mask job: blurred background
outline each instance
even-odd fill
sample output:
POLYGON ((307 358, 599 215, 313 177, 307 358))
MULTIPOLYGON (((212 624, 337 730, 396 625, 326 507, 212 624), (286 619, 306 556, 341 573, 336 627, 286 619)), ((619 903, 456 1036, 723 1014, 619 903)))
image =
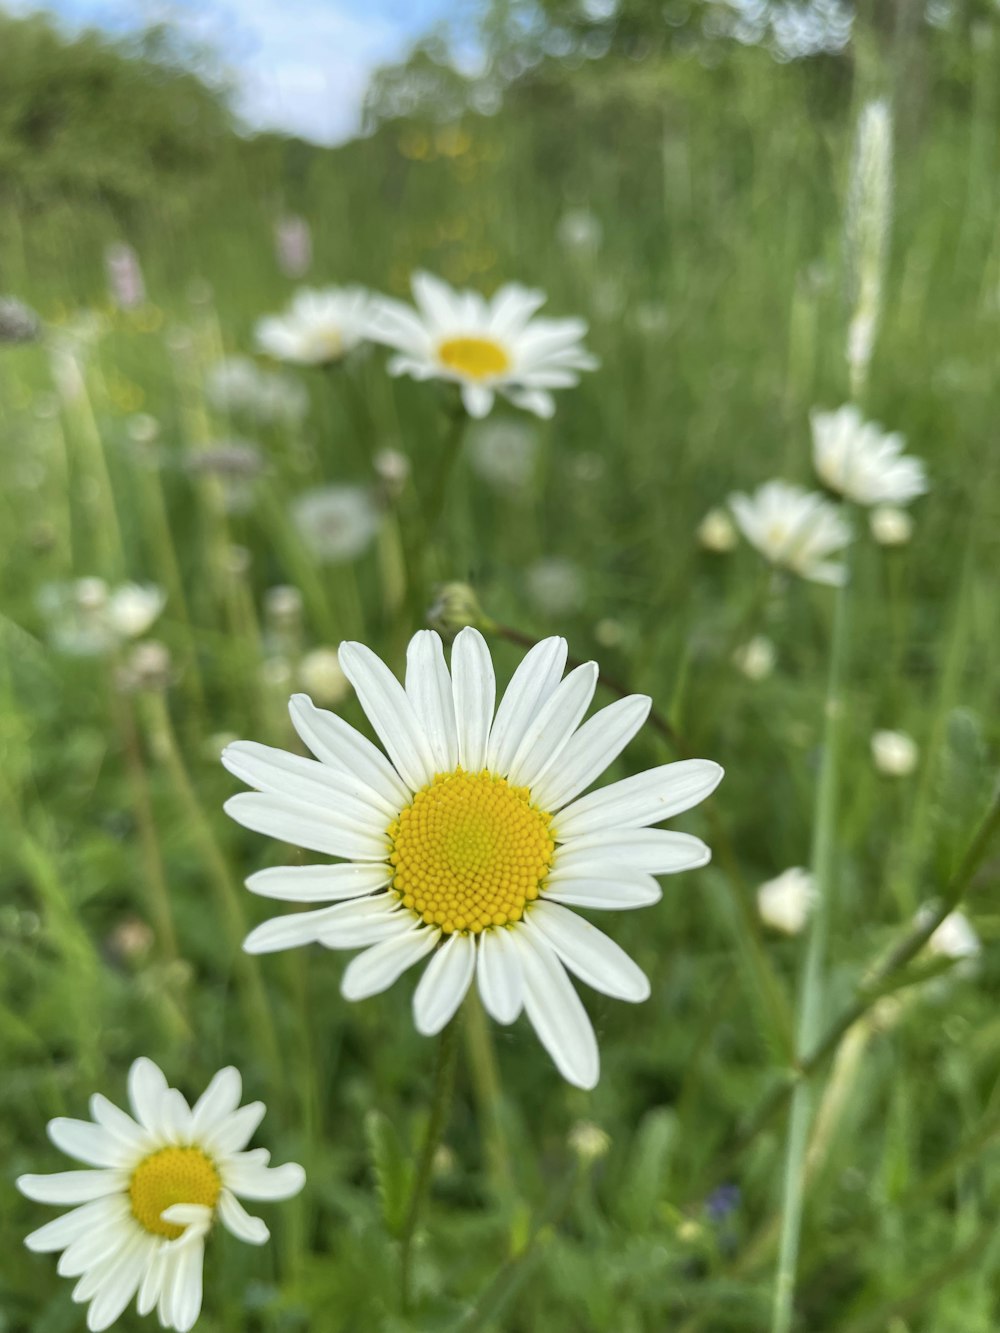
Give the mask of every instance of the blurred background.
MULTIPOLYGON (((859 115, 876 98, 891 106, 894 140, 879 327, 861 407, 926 460, 932 488, 888 543, 859 516, 828 999, 831 1017, 952 876, 996 787, 999 715, 1000 12, 994 0, 497 0, 493 3, 218 0, 153 7, 71 0, 46 6, 0 3, 0 1157, 0 1332, 62 1333, 83 1325, 50 1259, 21 1248, 44 1211, 9 1188, 19 1172, 64 1169, 43 1133, 49 1116, 81 1114, 95 1089, 120 1102, 129 1061, 147 1053, 191 1095, 229 1061, 270 1108, 260 1143, 307 1166, 307 1193, 268 1217, 276 1242, 261 1254, 214 1236, 201 1327, 211 1330, 459 1329, 716 1333, 768 1330, 780 1204, 785 1112, 758 1115, 786 1072, 803 936, 759 912, 756 887, 808 859, 833 599, 828 588, 769 579, 755 551, 701 525, 710 509, 776 475, 811 486, 809 413, 850 399, 848 335, 858 290, 850 207, 859 115), (409 1148, 425 1117, 429 1045, 412 1031, 407 986, 353 1007, 338 997, 344 957, 315 949, 249 961, 238 944, 266 911, 240 885, 248 873, 296 855, 229 823, 220 747, 236 735, 292 748, 285 702, 297 688, 362 725, 332 652, 344 637, 367 641, 396 665, 448 580, 469 585, 492 622, 501 681, 523 651, 507 641, 559 633, 617 683, 651 694, 685 749, 727 767, 713 809, 681 821, 716 849, 711 868, 667 881, 662 905, 608 926, 653 978, 653 999, 633 1011, 588 994, 605 1072, 592 1096, 562 1084, 524 1023, 495 1033, 500 1098, 483 1112, 483 1073, 463 1069, 418 1264, 416 1322, 393 1313, 394 1249, 380 1218, 376 1108, 409 1148), (389 379, 378 347, 332 369, 280 365, 257 353, 253 326, 305 285, 360 284, 405 299, 416 268, 486 293, 515 280, 548 292, 547 316, 584 316, 601 369, 561 394, 551 422, 505 407, 466 427, 443 521, 414 552, 450 401, 441 387, 389 379), (904 731, 913 749, 889 762, 870 746, 876 730, 904 731)), ((796 1328, 802 1333, 992 1333, 1000 1320, 997 861, 977 865, 961 936, 895 978, 824 1071, 810 1151, 796 1328)), ((653 730, 636 740, 615 776, 678 757, 653 730)))

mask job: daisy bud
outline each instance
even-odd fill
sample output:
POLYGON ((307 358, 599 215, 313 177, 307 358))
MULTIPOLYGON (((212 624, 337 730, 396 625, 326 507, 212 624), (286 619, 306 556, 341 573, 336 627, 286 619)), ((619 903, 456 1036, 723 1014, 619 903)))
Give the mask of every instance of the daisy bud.
POLYGON ((716 507, 708 512, 698 525, 696 532, 699 543, 704 549, 714 553, 728 553, 734 549, 739 538, 733 523, 725 511, 716 507))
MULTIPOLYGON (((981 952, 981 942, 975 930, 966 916, 961 911, 954 911, 945 917, 928 941, 927 948, 930 953, 936 956, 956 960, 967 960, 977 957, 981 952)), ((927 921, 930 909, 925 907, 918 915, 916 924, 922 924, 927 921)))
POLYGON ((470 585, 458 582, 442 584, 437 588, 435 600, 427 613, 427 624, 446 634, 454 634, 467 626, 485 627, 490 623, 482 610, 475 592, 470 585))
POLYGON ((149 640, 134 646, 118 676, 118 686, 125 693, 164 690, 171 684, 173 677, 171 656, 168 647, 159 641, 149 640))
POLYGON ((279 585, 266 590, 264 597, 264 609, 266 618, 273 627, 285 630, 297 627, 301 621, 303 609, 302 593, 292 585, 279 585))
POLYGON ((611 1146, 611 1138, 600 1126, 588 1121, 579 1121, 571 1128, 568 1138, 569 1147, 578 1158, 585 1164, 594 1162, 606 1156, 611 1146))
POLYGON ((892 505, 881 505, 872 510, 869 519, 870 528, 873 538, 878 544, 891 547, 905 545, 911 540, 913 529, 913 518, 904 510, 892 505))
POLYGON ((813 876, 802 867, 793 867, 772 880, 766 882, 757 889, 757 901, 759 914, 764 924, 785 934, 794 935, 801 933, 818 898, 818 893, 813 876))
POLYGON ((902 731, 878 730, 871 736, 871 751, 874 764, 880 774, 891 777, 906 777, 913 773, 919 760, 919 749, 912 737, 902 731))
POLYGON ((755 682, 765 679, 773 671, 776 661, 776 650, 772 641, 764 635, 757 635, 734 651, 732 660, 740 672, 750 680, 755 682))
POLYGON ((298 665, 298 676, 302 689, 317 703, 324 706, 333 706, 343 701, 349 695, 351 687, 339 663, 337 651, 331 648, 322 647, 313 650, 304 656, 298 665))

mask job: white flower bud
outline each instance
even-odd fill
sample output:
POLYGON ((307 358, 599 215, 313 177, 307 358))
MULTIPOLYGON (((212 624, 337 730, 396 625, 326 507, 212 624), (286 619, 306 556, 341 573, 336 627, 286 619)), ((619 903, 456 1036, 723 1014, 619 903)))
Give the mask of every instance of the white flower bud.
POLYGON ((904 510, 892 505, 882 505, 872 509, 869 520, 871 533, 877 543, 884 546, 899 546, 907 544, 911 540, 913 529, 913 518, 904 510))
POLYGON ((802 867, 793 867, 760 886, 757 891, 758 913, 765 924, 788 935, 796 935, 801 933, 818 898, 818 893, 813 876, 802 867))
POLYGON ((885 776, 896 777, 905 777, 913 773, 919 760, 919 749, 912 737, 902 731, 880 730, 873 733, 871 740, 871 751, 874 764, 878 772, 885 776))

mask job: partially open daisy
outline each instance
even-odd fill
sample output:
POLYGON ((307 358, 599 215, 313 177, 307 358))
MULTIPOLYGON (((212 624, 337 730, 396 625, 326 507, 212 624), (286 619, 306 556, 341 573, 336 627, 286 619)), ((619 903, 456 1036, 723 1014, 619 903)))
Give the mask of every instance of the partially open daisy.
POLYGON ((62 1251, 57 1268, 60 1275, 78 1278, 72 1299, 89 1304, 87 1329, 100 1331, 116 1321, 136 1295, 140 1315, 156 1309, 161 1327, 183 1331, 192 1328, 201 1309, 204 1241, 216 1218, 240 1240, 259 1246, 270 1238, 265 1222, 246 1213, 237 1196, 255 1200, 283 1199, 298 1193, 304 1182, 303 1168, 293 1163, 269 1169, 269 1153, 263 1149, 243 1150, 266 1111, 261 1101, 240 1107, 241 1075, 232 1066, 218 1072, 192 1109, 179 1091, 170 1087, 154 1062, 140 1057, 131 1067, 127 1086, 134 1119, 98 1093, 90 1099, 92 1121, 57 1118, 48 1123, 48 1134, 59 1149, 93 1169, 19 1177, 17 1186, 29 1199, 76 1207, 26 1237, 27 1248, 40 1252, 62 1251))
POLYGON ((905 505, 928 490, 928 483, 922 461, 904 453, 906 441, 900 433, 885 433, 878 424, 864 420, 856 406, 848 404, 832 412, 812 411, 811 416, 814 465, 821 480, 832 490, 861 505, 890 504, 905 505))
POLYGON ((368 337, 371 297, 365 289, 358 287, 323 289, 300 288, 284 314, 262 318, 256 325, 256 341, 260 350, 282 361, 307 365, 320 365, 339 361, 368 337))
POLYGON ((523 1009, 565 1079, 587 1089, 599 1079, 595 1034, 566 970, 605 994, 637 1003, 649 995, 648 979, 616 943, 569 908, 609 910, 650 906, 662 896, 654 876, 700 867, 709 860, 709 849, 693 835, 649 827, 697 804, 715 788, 723 773, 716 763, 694 759, 662 766, 581 796, 643 725, 651 700, 639 694, 614 702, 583 722, 598 682, 593 661, 564 674, 568 648, 561 638, 544 639, 525 655, 498 706, 490 651, 479 631, 467 627, 456 636, 449 670, 438 634, 422 630, 409 642, 405 685, 365 645, 344 643, 340 662, 386 751, 382 752, 337 715, 316 709, 304 694, 291 698, 294 728, 319 762, 251 742, 236 742, 223 752, 225 766, 258 791, 230 798, 226 812, 248 828, 341 860, 338 864, 266 869, 246 881, 254 893, 284 901, 333 904, 267 921, 249 934, 244 948, 259 954, 316 942, 332 949, 364 949, 345 970, 341 991, 352 1001, 381 992, 421 959, 431 956, 413 996, 414 1021, 421 1034, 432 1035, 448 1024, 475 978, 485 1008, 500 1024, 511 1024, 523 1009))
POLYGON ((472 417, 485 417, 492 409, 496 393, 543 418, 555 413, 551 389, 576 386, 580 372, 597 369, 598 361, 581 346, 588 327, 582 319, 533 318, 546 299, 545 293, 515 284, 504 285, 489 300, 472 290, 457 291, 431 274, 417 272, 411 284, 417 309, 386 297, 374 300, 370 337, 398 350, 388 367, 392 375, 407 374, 416 379, 442 379, 459 385, 464 406, 472 417))
POLYGON ((844 583, 847 571, 844 563, 828 560, 828 556, 841 550, 852 540, 850 527, 836 508, 820 494, 780 480, 773 480, 760 486, 753 495, 735 494, 729 497, 729 504, 737 524, 745 538, 772 564, 815 582, 837 585, 844 583))

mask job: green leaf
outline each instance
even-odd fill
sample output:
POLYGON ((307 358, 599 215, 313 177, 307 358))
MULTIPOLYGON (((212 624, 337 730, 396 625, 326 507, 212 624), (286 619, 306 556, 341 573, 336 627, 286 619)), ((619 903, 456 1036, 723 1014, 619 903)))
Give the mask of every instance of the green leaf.
POLYGON ((402 1234, 405 1222, 407 1207, 413 1184, 413 1169, 393 1124, 383 1113, 377 1110, 370 1110, 365 1117, 365 1133, 372 1162, 385 1225, 391 1236, 398 1237, 402 1234))

